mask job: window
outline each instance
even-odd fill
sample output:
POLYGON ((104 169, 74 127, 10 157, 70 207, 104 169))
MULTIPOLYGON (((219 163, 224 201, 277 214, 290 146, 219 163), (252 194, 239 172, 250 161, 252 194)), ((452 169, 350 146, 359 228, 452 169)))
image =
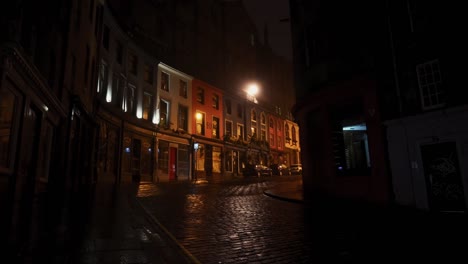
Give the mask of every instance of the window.
POLYGON ((183 80, 179 80, 179 96, 184 97, 182 98, 187 98, 188 89, 187 82, 183 80))
POLYGON ((244 126, 241 124, 237 124, 237 134, 238 138, 243 140, 244 138, 244 126))
POLYGON ((109 50, 110 34, 110 30, 108 26, 106 25, 104 25, 103 36, 103 47, 107 50, 109 50))
POLYGON ((262 111, 261 116, 261 125, 266 125, 266 120, 265 115, 262 111))
POLYGON ((158 153, 158 168, 164 173, 168 173, 169 153, 169 142, 161 140, 159 140, 158 153))
POLYGON ((225 105, 226 109, 226 113, 230 115, 232 112, 231 106, 231 102, 230 100, 226 100, 225 105))
POLYGON ((99 70, 99 77, 97 91, 99 93, 107 88, 107 80, 109 72, 109 69, 107 68, 107 64, 103 61, 99 70))
POLYGON ((225 123, 225 135, 229 137, 233 136, 232 129, 233 129, 232 125, 233 125, 232 121, 228 120, 226 120, 225 123))
POLYGON ((14 130, 13 124, 14 120, 14 116, 17 100, 15 95, 7 88, 2 88, 0 91, 0 167, 5 168, 9 168, 11 163, 10 161, 12 157, 11 156, 11 135, 13 134, 14 130))
POLYGON ((256 122, 257 120, 256 112, 255 109, 252 109, 251 112, 251 120, 252 122, 256 122))
POLYGON ((280 121, 277 122, 277 127, 278 131, 281 131, 282 129, 282 125, 280 121))
POLYGON ((237 104, 237 116, 240 118, 244 117, 243 116, 243 111, 242 106, 241 104, 237 104))
POLYGON ((214 109, 219 109, 219 96, 217 94, 213 94, 212 101, 212 105, 214 109))
POLYGON ((296 129, 295 126, 292 126, 292 134, 291 132, 292 136, 292 145, 296 145, 297 141, 296 133, 296 129))
POLYGON ((150 65, 146 63, 144 65, 144 81, 145 81, 150 84, 154 83, 153 82, 153 67, 150 65))
POLYGON ((151 118, 152 110, 152 94, 145 92, 143 98, 143 119, 148 120, 151 118))
POLYGON ((220 134, 219 127, 219 118, 217 117, 213 117, 212 126, 212 136, 213 138, 217 138, 219 139, 220 137, 219 132, 220 134))
POLYGON ((440 68, 438 60, 434 60, 429 62, 422 64, 417 65, 416 69, 417 73, 419 86, 421 95, 422 107, 425 110, 436 108, 445 105, 446 95, 445 90, 442 83, 440 68))
POLYGON ((163 126, 164 127, 168 127, 169 123, 169 102, 162 99, 160 99, 160 121, 159 125, 163 126))
POLYGON ((196 114, 195 119, 196 117, 196 133, 199 135, 205 135, 205 114, 201 112, 197 111, 196 114))
POLYGON ((123 47, 120 41, 116 41, 116 56, 117 62, 121 65, 123 62, 123 47))
POLYGON ((269 124, 270 128, 274 129, 274 122, 272 118, 269 119, 269 124))
POLYGON ((188 130, 188 109, 186 106, 180 105, 179 104, 178 115, 178 128, 183 130, 186 131, 188 130))
POLYGON ((291 142, 290 133, 288 124, 285 124, 285 135, 286 141, 289 145, 291 142))
POLYGON ((198 87, 197 90, 197 95, 196 95, 197 97, 196 98, 197 102, 201 103, 199 104, 204 104, 204 89, 200 87, 198 87))
POLYGON ((275 146, 275 138, 273 133, 270 133, 270 139, 269 137, 270 144, 271 146, 275 146))
POLYGON ((261 132, 261 139, 262 141, 266 141, 266 131, 262 129, 261 132))
POLYGON ((283 145, 282 140, 280 136, 277 136, 277 144, 278 148, 282 148, 282 143, 283 145))
POLYGON ((132 74, 137 75, 138 71, 138 59, 136 55, 132 54, 130 54, 129 57, 129 70, 132 74))
POLYGON ((169 91, 169 74, 166 73, 161 71, 161 89, 165 91, 169 91))
MULTIPOLYGON (((370 169, 371 165, 368 144, 367 127, 362 116, 358 113, 352 112, 352 109, 343 109, 332 115, 332 135, 334 159, 335 167, 337 175, 366 175, 370 174, 370 169)), ((293 141, 296 140, 295 129, 292 129, 293 135, 293 141)), ((355 110, 362 109, 359 105, 355 110)))
POLYGON ((251 111, 251 134, 253 138, 257 138, 257 124, 256 120, 257 120, 256 112, 253 108, 251 111))
POLYGON ((134 107, 135 93, 136 88, 134 85, 130 84, 129 84, 127 88, 126 101, 126 112, 133 114, 135 111, 134 107))

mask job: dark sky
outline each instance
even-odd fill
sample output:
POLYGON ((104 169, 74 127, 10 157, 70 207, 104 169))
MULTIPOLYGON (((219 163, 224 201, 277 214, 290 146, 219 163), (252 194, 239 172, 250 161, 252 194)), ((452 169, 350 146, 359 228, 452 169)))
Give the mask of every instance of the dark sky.
POLYGON ((289 0, 243 0, 245 6, 256 24, 262 40, 263 40, 264 25, 267 24, 269 32, 270 45, 275 52, 275 53, 291 60, 291 47, 290 26, 289 22, 280 22, 280 19, 289 18, 289 0))

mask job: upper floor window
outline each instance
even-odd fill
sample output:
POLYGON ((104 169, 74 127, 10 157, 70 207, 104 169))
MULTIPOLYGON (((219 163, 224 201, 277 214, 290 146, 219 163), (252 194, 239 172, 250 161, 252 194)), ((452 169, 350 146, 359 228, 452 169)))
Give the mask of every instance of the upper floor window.
POLYGON ((256 112, 255 109, 252 109, 251 114, 251 120, 252 122, 256 122, 257 120, 256 112))
POLYGON ((108 76, 108 68, 106 63, 104 62, 102 62, 100 67, 98 79, 97 92, 99 93, 107 88, 108 76))
POLYGON ((147 120, 150 119, 150 116, 152 112, 152 98, 153 98, 152 94, 145 92, 143 98, 143 119, 147 120))
POLYGON ((266 125, 266 120, 265 115, 262 111, 260 118, 261 116, 261 125, 266 125))
POLYGON ((109 50, 110 36, 110 30, 108 26, 106 25, 104 25, 103 36, 103 47, 107 50, 109 50))
POLYGON ((204 89, 200 87, 198 87, 197 90, 196 98, 197 102, 202 103, 200 104, 204 104, 204 89))
POLYGON ((232 121, 228 120, 226 120, 225 123, 226 124, 225 129, 225 135, 227 136, 231 136, 233 135, 232 131, 233 127, 232 128, 233 124, 232 121))
POLYGON ((169 74, 166 73, 161 71, 161 89, 167 91, 169 91, 169 74))
POLYGON ((118 63, 121 64, 123 63, 123 47, 120 41, 116 41, 116 58, 118 63))
POLYGON ((296 134, 296 130, 295 126, 292 126, 291 130, 293 131, 291 131, 292 137, 292 141, 293 145, 296 145, 297 139, 296 134))
POLYGON ((218 138, 218 140, 220 136, 219 123, 219 118, 217 117, 213 117, 212 124, 212 137, 214 138, 218 138))
POLYGON ((182 98, 187 98, 187 94, 188 90, 187 86, 187 82, 183 80, 179 80, 179 96, 184 97, 182 98))
POLYGON ((417 65, 416 69, 417 73, 419 86, 421 95, 422 107, 425 110, 436 108, 444 105, 446 100, 446 92, 443 86, 442 81, 439 63, 438 59, 421 64, 417 65))
POLYGON ((273 128, 274 130, 274 122, 272 118, 269 119, 269 124, 270 128, 273 128))
POLYGON ((183 130, 186 131, 188 130, 188 108, 186 107, 187 106, 179 105, 178 114, 178 128, 183 130))
POLYGON ((201 112, 197 111, 195 116, 196 122, 196 134, 201 135, 205 135, 205 114, 201 112))
POLYGON ((212 102, 213 100, 212 105, 214 109, 219 109, 219 96, 217 94, 213 94, 212 100, 212 102))
POLYGON ((169 122, 169 102, 162 99, 160 99, 160 120, 159 124, 165 127, 168 126, 169 122))
POLYGON ((126 101, 126 107, 125 111, 130 113, 133 114, 135 110, 134 106, 135 96, 135 92, 136 88, 134 85, 130 84, 127 86, 126 101))
POLYGON ((138 59, 136 55, 132 54, 130 54, 129 57, 129 71, 135 75, 137 75, 138 71, 138 59))
POLYGON ((225 102, 226 112, 227 114, 231 114, 232 112, 231 106, 231 102, 230 100, 226 100, 225 102))
POLYGON ((286 142, 290 143, 291 139, 290 137, 290 133, 288 124, 285 124, 285 136, 286 142))
POLYGON ((144 79, 147 83, 152 84, 153 82, 153 66, 149 64, 145 63, 144 66, 144 79))
POLYGON ((243 109, 241 104, 237 104, 237 114, 239 118, 242 118, 243 116, 243 109))

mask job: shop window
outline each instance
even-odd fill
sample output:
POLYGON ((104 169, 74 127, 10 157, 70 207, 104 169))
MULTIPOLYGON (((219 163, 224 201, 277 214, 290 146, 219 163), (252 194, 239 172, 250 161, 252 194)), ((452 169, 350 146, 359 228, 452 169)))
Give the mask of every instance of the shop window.
POLYGON ((367 129, 366 123, 364 121, 360 116, 350 117, 344 117, 335 114, 333 118, 333 131, 332 137, 333 143, 333 149, 335 164, 335 168, 337 172, 337 175, 366 175, 370 174, 371 161, 369 151, 367 129))
POLYGON ((159 140, 158 155, 158 169, 165 173, 168 173, 169 153, 169 144, 167 141, 159 140))

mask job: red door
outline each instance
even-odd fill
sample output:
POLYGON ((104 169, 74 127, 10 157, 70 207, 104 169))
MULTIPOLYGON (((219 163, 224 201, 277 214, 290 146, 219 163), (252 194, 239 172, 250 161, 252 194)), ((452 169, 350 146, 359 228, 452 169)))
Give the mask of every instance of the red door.
POLYGON ((169 180, 175 180, 176 178, 176 171, 177 153, 177 148, 171 147, 170 146, 169 164, 169 180))

